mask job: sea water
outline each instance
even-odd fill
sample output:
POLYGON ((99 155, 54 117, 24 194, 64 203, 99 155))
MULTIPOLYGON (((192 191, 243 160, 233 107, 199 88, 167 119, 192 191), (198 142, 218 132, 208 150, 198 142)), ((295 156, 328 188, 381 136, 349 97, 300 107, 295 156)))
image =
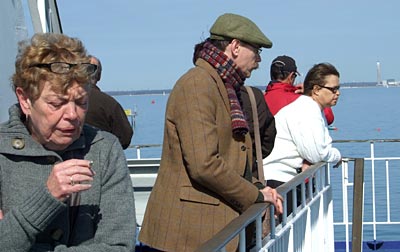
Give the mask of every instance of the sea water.
MULTIPOLYGON (((335 140, 400 139, 400 88, 396 87, 385 88, 380 86, 370 88, 341 88, 339 102, 333 109, 335 117, 333 125, 336 129, 330 131, 331 137, 335 140)), ((165 113, 166 105, 169 95, 161 95, 115 96, 124 108, 129 109, 136 113, 134 134, 131 145, 145 145, 162 144, 165 113)), ((399 208, 400 210, 400 182, 400 162, 395 161, 391 163, 389 180, 391 189, 390 199, 391 209, 398 209, 390 212, 391 221, 400 221, 399 208)), ((382 171, 385 165, 380 165, 375 172, 376 209, 378 221, 385 221, 388 217, 386 203, 385 175, 382 171)), ((333 189, 334 207, 334 221, 340 221, 343 217, 341 203, 342 198, 341 181, 341 168, 330 170, 333 189)), ((387 225, 377 228, 377 234, 375 238, 372 226, 364 225, 364 240, 398 240, 400 236, 400 231, 393 226, 387 225)), ((333 145, 341 151, 343 157, 362 157, 369 156, 370 147, 368 143, 344 144, 338 143, 333 145)), ((364 221, 371 221, 373 211, 371 197, 372 186, 370 170, 371 162, 365 161, 365 194, 364 221)), ((400 143, 389 143, 385 144, 377 144, 375 156, 395 156, 400 157, 400 143)), ((141 149, 141 158, 161 157, 161 147, 141 149)), ((344 240, 344 227, 335 227, 335 240, 344 240)), ((136 151, 131 149, 125 151, 127 158, 136 158, 136 151)), ((349 195, 349 208, 352 204, 351 189, 349 195)), ((352 179, 352 171, 349 175, 352 179)), ((350 212, 350 221, 352 216, 350 212)))

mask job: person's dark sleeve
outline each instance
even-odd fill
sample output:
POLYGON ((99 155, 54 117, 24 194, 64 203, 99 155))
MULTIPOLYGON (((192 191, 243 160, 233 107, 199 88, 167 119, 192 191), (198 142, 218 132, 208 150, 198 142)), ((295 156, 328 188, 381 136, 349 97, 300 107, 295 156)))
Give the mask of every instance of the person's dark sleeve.
POLYGON ((256 99, 260 131, 261 144, 262 152, 262 158, 266 157, 271 153, 273 148, 276 135, 275 121, 274 117, 270 111, 268 106, 265 100, 262 92, 258 89, 253 87, 253 91, 256 99))
POLYGON ((117 103, 114 110, 113 117, 112 133, 116 136, 118 137, 119 141, 124 149, 128 148, 130 144, 132 136, 133 136, 133 129, 126 115, 124 110, 121 105, 117 103))
MULTIPOLYGON (((262 155, 262 159, 269 155, 272 151, 274 144, 276 133, 275 120, 267 105, 263 94, 261 90, 255 87, 251 87, 253 91, 255 97, 257 108, 258 114, 261 143, 262 155)), ((243 107, 242 108, 245 114, 249 127, 249 132, 252 140, 253 152, 253 160, 252 169, 253 177, 258 178, 258 170, 256 160, 256 155, 254 127, 253 116, 250 99, 245 87, 241 87, 240 94, 243 107)))

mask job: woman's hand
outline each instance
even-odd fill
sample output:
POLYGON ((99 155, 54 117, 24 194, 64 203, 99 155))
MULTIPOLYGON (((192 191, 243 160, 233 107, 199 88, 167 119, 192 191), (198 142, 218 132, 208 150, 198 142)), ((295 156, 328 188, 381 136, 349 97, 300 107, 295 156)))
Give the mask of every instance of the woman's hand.
POLYGON ((92 161, 77 159, 71 159, 54 165, 52 170, 49 176, 47 181, 47 185, 48 189, 52 196, 61 201, 66 200, 72 193, 77 192, 88 190, 91 186, 90 182, 93 180, 94 173, 91 168, 92 161))
POLYGON ((342 159, 340 159, 333 167, 333 168, 337 168, 341 166, 342 162, 342 159))
POLYGON ((304 159, 303 158, 303 163, 301 168, 302 172, 303 172, 309 168, 309 167, 313 164, 308 161, 304 159))
POLYGON ((283 213, 283 209, 282 204, 283 200, 282 196, 277 193, 276 189, 269 187, 268 186, 260 190, 262 193, 264 197, 264 201, 272 203, 275 206, 276 214, 281 214, 283 213))
POLYGON ((4 216, 3 215, 2 210, 0 210, 0 220, 2 220, 4 216))

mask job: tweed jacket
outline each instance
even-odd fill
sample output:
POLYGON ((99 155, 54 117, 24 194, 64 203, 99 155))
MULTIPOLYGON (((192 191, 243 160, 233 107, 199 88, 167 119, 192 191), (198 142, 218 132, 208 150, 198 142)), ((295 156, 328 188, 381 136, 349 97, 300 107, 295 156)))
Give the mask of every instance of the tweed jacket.
POLYGON ((244 178, 246 166, 250 166, 252 159, 252 144, 249 134, 239 138, 234 138, 231 125, 230 106, 226 89, 222 80, 214 68, 202 59, 198 59, 195 67, 190 70, 178 80, 171 93, 167 103, 162 155, 159 172, 148 202, 139 238, 141 242, 163 251, 193 251, 201 244, 208 240, 228 223, 255 202, 259 194, 258 189, 250 182, 244 178))
POLYGON ((0 222, 0 251, 72 251, 71 246, 75 252, 86 251, 102 251, 106 252, 117 251, 134 251, 136 219, 132 183, 130 179, 124 154, 117 138, 111 134, 96 129, 90 126, 85 125, 80 137, 65 150, 61 152, 56 152, 48 150, 33 140, 21 120, 19 105, 15 105, 10 108, 10 120, 0 126, 0 207, 5 215, 0 222), (80 205, 71 207, 68 201, 64 202, 58 201, 51 195, 46 186, 46 182, 54 164, 70 158, 80 158, 94 161, 92 168, 96 173, 91 183, 92 187, 88 190, 79 193, 80 197, 80 205))

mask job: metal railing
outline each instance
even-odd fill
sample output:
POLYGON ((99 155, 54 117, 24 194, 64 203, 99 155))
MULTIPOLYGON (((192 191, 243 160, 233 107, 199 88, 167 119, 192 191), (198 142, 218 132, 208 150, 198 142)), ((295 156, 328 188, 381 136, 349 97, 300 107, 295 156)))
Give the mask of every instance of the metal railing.
POLYGON ((135 150, 136 158, 131 160, 138 160, 142 159, 142 155, 141 153, 142 149, 151 148, 159 148, 163 145, 159 144, 140 144, 138 145, 131 145, 128 147, 128 151, 131 151, 129 150, 133 149, 135 150))
MULTIPOLYGON (((345 251, 361 251, 359 250, 350 250, 351 240, 350 241, 351 230, 356 225, 361 225, 362 231, 358 240, 362 240, 367 246, 373 250, 379 249, 384 243, 393 240, 399 240, 400 232, 392 230, 398 234, 397 236, 392 234, 393 239, 386 235, 391 232, 386 230, 388 226, 397 226, 397 231, 400 221, 393 220, 391 213, 397 212, 400 205, 397 200, 393 202, 389 199, 394 196, 396 191, 399 192, 399 187, 392 186, 391 180, 399 175, 400 154, 395 148, 383 148, 387 145, 392 145, 400 143, 400 139, 373 139, 369 140, 341 140, 333 141, 340 146, 350 145, 357 150, 359 146, 355 148, 355 144, 369 144, 364 148, 369 150, 369 154, 364 155, 365 166, 362 174, 357 174, 357 170, 353 170, 349 164, 353 159, 344 159, 342 165, 341 183, 342 199, 339 206, 335 200, 335 208, 340 207, 342 211, 342 219, 336 218, 334 223, 335 229, 340 227, 344 228, 345 238, 345 251), (362 187, 366 189, 360 193, 355 181, 350 178, 356 178, 360 176, 364 179, 362 187), (353 220, 356 214, 362 216, 362 223, 357 223, 353 220), (355 206, 357 200, 361 200, 361 205, 355 206), (353 208, 349 207, 349 202, 354 202, 353 208), (378 236, 379 231, 378 226, 383 232, 378 236), (354 209, 360 211, 355 214, 354 209), (366 228, 368 232, 365 232, 366 228)), ((397 146, 397 150, 400 150, 399 146, 397 146)), ((354 233, 353 235, 353 244, 354 242, 354 233)))
MULTIPOLYGON (((335 216, 333 225, 336 234, 336 229, 341 227, 336 238, 335 234, 335 242, 342 241, 337 238, 344 234, 345 249, 341 250, 350 251, 350 245, 354 246, 351 251, 359 251, 362 242, 373 250, 378 249, 383 244, 379 239, 386 241, 391 239, 385 236, 389 232, 379 232, 379 226, 398 226, 393 233, 398 234, 396 240, 400 237, 398 215, 393 215, 400 205, 400 200, 389 200, 400 191, 400 183, 394 183, 393 179, 400 176, 400 156, 398 152, 392 150, 400 150, 398 147, 387 150, 384 144, 398 144, 400 139, 373 139, 371 140, 344 140, 334 141, 335 145, 341 150, 343 145, 351 145, 351 149, 362 149, 354 144, 369 144, 369 147, 362 150, 362 154, 355 155, 365 157, 365 170, 362 175, 357 175, 357 169, 352 169, 354 158, 344 158, 341 169, 331 171, 329 176, 329 169, 325 170, 320 167, 319 169, 324 170, 325 178, 328 184, 319 178, 319 185, 323 190, 313 194, 313 198, 307 198, 304 206, 303 204, 288 218, 284 217, 281 225, 276 227, 268 238, 257 241, 254 248, 263 251, 282 251, 276 246, 285 246, 283 250, 298 246, 310 246, 305 244, 288 243, 290 239, 299 238, 297 234, 293 233, 293 228, 297 225, 292 221, 307 221, 307 217, 299 217, 303 214, 310 217, 312 207, 307 205, 313 201, 327 200, 332 192, 330 179, 336 179, 331 172, 340 174, 333 193, 335 198, 335 216), (281 242, 281 230, 289 230, 286 242, 281 242), (356 177, 366 178, 360 188, 356 188, 356 177), (362 204, 357 206, 355 210, 362 211, 357 213, 353 212, 355 204, 362 204), (358 224, 354 217, 361 218, 358 224), (394 192, 390 187, 397 186, 394 192), (267 243, 272 247, 266 248, 267 243)), ((261 214, 267 208, 267 204, 256 204, 228 225, 233 233, 223 235, 225 240, 232 236, 240 236, 241 230, 237 230, 238 225, 252 221, 260 222, 261 214)), ((302 189, 309 190, 307 185, 302 185, 301 180, 310 175, 309 170, 295 178, 302 189)), ((289 192, 294 185, 287 183, 278 189, 280 193, 289 192)), ((151 168, 153 179, 155 179, 159 162, 159 157, 156 161, 156 167, 151 168)), ((130 167, 132 175, 138 168, 130 167)), ((148 147, 154 146, 158 147, 161 145, 144 145, 148 147)), ((331 251, 331 247, 320 251, 331 251)), ((331 239, 324 239, 324 243, 331 239)), ((132 164, 139 161, 135 159, 132 164)), ((330 203, 326 207, 331 208, 330 203)), ((140 157, 140 146, 138 152, 140 157)), ((218 249, 214 251, 224 251, 218 249)), ((144 167, 139 169, 148 169, 144 167)))
POLYGON ((239 251, 244 252, 249 245, 246 242, 246 227, 255 221, 256 225, 254 251, 294 251, 294 247, 298 251, 334 251, 333 220, 332 197, 329 175, 329 169, 325 164, 321 163, 312 166, 304 172, 298 175, 292 180, 277 188, 278 192, 284 197, 284 210, 282 222, 276 226, 274 215, 274 207, 268 204, 255 204, 234 220, 212 238, 196 250, 196 252, 210 252, 225 251, 225 246, 233 239, 239 235, 239 251), (292 194, 294 206, 297 201, 297 195, 296 191, 299 185, 301 189, 301 204, 287 217, 287 207, 286 196, 289 192, 292 194), (270 209, 270 216, 271 222, 270 224, 271 234, 262 240, 262 216, 268 206, 270 209), (310 237, 318 237, 318 239, 310 239, 310 237), (310 181, 306 184, 306 180, 310 181))
POLYGON ((127 159, 128 167, 130 171, 131 180, 134 187, 134 192, 141 192, 145 191, 150 192, 154 185, 155 179, 156 179, 160 163, 160 158, 149 158, 147 159, 127 159))

